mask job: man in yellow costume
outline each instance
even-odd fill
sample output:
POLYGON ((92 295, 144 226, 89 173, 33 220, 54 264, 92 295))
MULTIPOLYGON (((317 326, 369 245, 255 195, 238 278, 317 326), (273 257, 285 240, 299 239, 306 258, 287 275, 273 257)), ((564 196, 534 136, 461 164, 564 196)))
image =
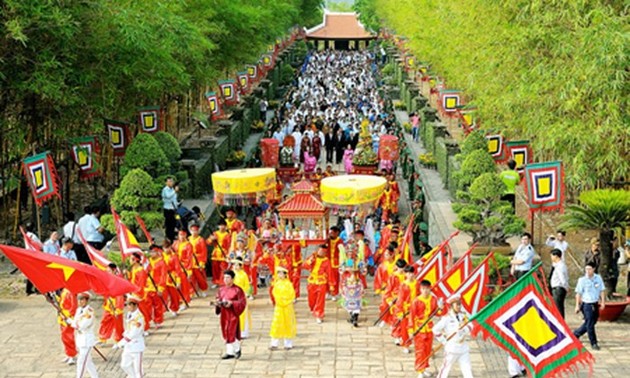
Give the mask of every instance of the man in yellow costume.
POLYGON ((270 351, 278 349, 279 339, 284 339, 284 349, 288 350, 293 348, 293 338, 297 335, 296 319, 294 307, 294 303, 296 296, 292 282, 288 278, 288 270, 279 265, 276 269, 276 281, 274 285, 272 293, 275 299, 274 313, 270 332, 271 342, 269 347, 270 351))
MULTIPOLYGON (((243 261, 241 257, 237 257, 233 260, 231 260, 232 268, 235 274, 234 284, 242 289, 246 296, 252 295, 251 294, 252 289, 250 284, 249 277, 243 269, 243 261)), ((248 304, 246 304, 245 309, 239 318, 241 334, 241 339, 245 339, 249 337, 249 332, 251 328, 252 320, 250 309, 248 304)))

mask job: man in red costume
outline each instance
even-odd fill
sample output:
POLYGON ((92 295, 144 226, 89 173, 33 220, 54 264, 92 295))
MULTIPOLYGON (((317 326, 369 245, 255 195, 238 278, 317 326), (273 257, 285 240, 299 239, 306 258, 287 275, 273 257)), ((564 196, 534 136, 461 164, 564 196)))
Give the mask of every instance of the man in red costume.
POLYGON ((225 219, 228 231, 232 234, 236 234, 240 232, 245 230, 245 224, 241 220, 237 218, 235 210, 231 208, 226 210, 226 217, 225 219))
MULTIPOLYGON (((150 246, 150 253, 149 264, 147 267, 147 273, 148 277, 147 284, 145 291, 149 307, 148 311, 150 316, 153 320, 156 329, 161 328, 164 318, 165 307, 163 300, 166 290, 166 265, 161 255, 161 251, 158 246, 150 246)), ((145 330, 149 330, 149 324, 145 324, 145 330)))
POLYGON ((142 264, 143 256, 141 253, 137 252, 132 254, 131 259, 132 264, 130 268, 130 282, 140 289, 133 293, 136 297, 140 298, 139 309, 145 320, 145 324, 148 324, 151 320, 151 316, 150 305, 145 292, 145 288, 147 285, 148 276, 142 264))
POLYGON ((245 309, 246 305, 246 299, 245 294, 242 289, 234 284, 235 273, 231 270, 225 270, 223 280, 225 284, 219 290, 216 296, 215 309, 215 313, 220 316, 220 324, 223 338, 226 344, 226 353, 220 358, 225 359, 240 358, 241 354, 240 342, 241 338, 239 317, 245 309))
POLYGON ((387 288, 387 283, 389 278, 393 273, 395 269, 396 262, 392 253, 390 250, 386 249, 384 254, 384 258, 383 262, 379 265, 376 271, 374 280, 373 285, 375 294, 379 295, 385 292, 387 288))
POLYGON ((332 300, 336 300, 336 297, 339 293, 339 269, 341 256, 345 256, 345 248, 342 239, 339 237, 340 231, 339 227, 335 226, 330 228, 328 244, 328 250, 332 274, 330 276, 330 281, 332 300))
POLYGON ((189 227, 191 235, 190 234, 189 241, 192 247, 193 253, 192 284, 196 286, 201 293, 202 297, 207 297, 206 291, 208 290, 208 286, 205 269, 208 256, 206 241, 199 235, 199 224, 191 224, 189 227))
MULTIPOLYGON (((326 294, 328 290, 332 291, 333 287, 330 277, 333 275, 331 271, 331 265, 328 257, 327 244, 322 244, 319 248, 317 252, 309 257, 304 264, 304 268, 311 271, 307 281, 307 291, 309 307, 318 324, 322 323, 325 312, 325 306, 326 294)), ((338 272, 334 273, 338 276, 338 272)))
POLYGON ((181 290, 181 269, 178 258, 169 242, 165 239, 162 257, 166 266, 166 294, 165 299, 168 304, 168 308, 173 316, 177 316, 183 296, 180 294, 181 290))
POLYGON ((411 304, 410 313, 411 318, 408 331, 411 335, 415 334, 414 338, 415 358, 415 367, 419 377, 428 377, 426 370, 429 366, 429 357, 432 351, 433 335, 432 328, 434 323, 428 319, 436 315, 441 316, 439 308, 441 307, 436 298, 431 292, 431 282, 427 280, 423 280, 420 284, 420 295, 416 297, 411 304))
MULTIPOLYGON (((181 286, 181 291, 184 296, 186 302, 190 303, 191 299, 191 295, 193 288, 190 282, 193 270, 193 247, 187 239, 187 232, 181 229, 178 233, 178 239, 173 243, 172 248, 176 253, 179 260, 181 271, 180 270, 181 286)), ((182 311, 187 308, 184 304, 178 311, 182 311)))
POLYGON ((68 325, 67 320, 73 317, 77 308, 77 303, 76 296, 74 295, 68 290, 64 288, 61 293, 59 300, 59 304, 61 311, 58 317, 58 322, 60 326, 61 336, 62 343, 64 347, 65 355, 63 362, 72 365, 76 363, 77 352, 75 342, 74 328, 69 323, 68 325))
POLYGON ((218 223, 218 230, 213 233, 208 239, 208 243, 213 247, 211 258, 211 264, 213 289, 223 284, 222 280, 223 276, 223 271, 227 270, 228 266, 228 255, 231 243, 231 238, 230 233, 227 229, 227 223, 221 219, 218 223))
MULTIPOLYGON (((112 337, 116 343, 122 339, 124 330, 123 320, 124 304, 124 296, 109 297, 105 296, 103 303, 103 317, 102 317, 98 333, 99 343, 104 343, 112 337)), ((108 272, 114 275, 121 275, 115 263, 111 263, 108 267, 108 272)))
POLYGON ((418 295, 419 291, 420 291, 418 282, 415 277, 415 268, 408 264, 404 269, 405 280, 400 285, 398 292, 395 313, 398 325, 397 326, 398 330, 396 333, 400 335, 404 353, 409 353, 409 349, 407 347, 409 344, 409 336, 408 332, 410 316, 410 308, 413 301, 418 295))
MULTIPOLYGON (((382 294, 382 299, 380 307, 381 313, 385 312, 389 308, 390 308, 383 318, 382 322, 378 325, 382 327, 387 324, 393 327, 396 320, 394 314, 395 302, 399 300, 397 296, 401 284, 404 280, 404 269, 407 265, 403 259, 396 260, 394 272, 389 276, 385 291, 382 294)), ((394 337, 396 345, 398 345, 402 342, 398 327, 397 329, 392 329, 392 337, 394 337)))

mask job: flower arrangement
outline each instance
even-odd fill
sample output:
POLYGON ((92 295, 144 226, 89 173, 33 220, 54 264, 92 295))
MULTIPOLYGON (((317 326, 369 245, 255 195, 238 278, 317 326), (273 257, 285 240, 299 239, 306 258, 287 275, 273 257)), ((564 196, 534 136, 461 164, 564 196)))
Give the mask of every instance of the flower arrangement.
POLYGON ((393 106, 395 110, 406 110, 406 108, 407 108, 405 103, 399 100, 394 100, 393 102, 393 106))
POLYGON ((231 152, 230 152, 226 158, 226 162, 233 163, 239 163, 245 160, 246 154, 243 150, 235 150, 231 152))
POLYGON ((402 126, 405 131, 405 132, 410 133, 411 133, 412 126, 410 122, 404 122, 402 126))
POLYGON ((264 122, 261 120, 259 120, 252 123, 251 128, 252 131, 257 131, 259 132, 263 130, 265 126, 264 122))
POLYGON ((428 168, 429 168, 433 169, 437 167, 437 162, 435 158, 432 153, 428 152, 430 153, 420 154, 419 156, 419 160, 422 165, 428 168))

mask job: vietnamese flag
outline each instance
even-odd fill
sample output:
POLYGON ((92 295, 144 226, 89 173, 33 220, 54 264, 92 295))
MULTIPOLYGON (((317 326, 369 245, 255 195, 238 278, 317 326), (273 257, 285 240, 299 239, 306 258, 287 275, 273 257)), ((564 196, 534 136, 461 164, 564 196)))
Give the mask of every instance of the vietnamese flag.
POLYGON ((139 290, 136 286, 121 278, 89 265, 57 256, 41 253, 36 253, 17 247, 4 245, 0 245, 0 249, 24 274, 37 288, 42 293, 53 291, 64 288, 74 293, 78 293, 91 290, 100 295, 114 297, 139 290))

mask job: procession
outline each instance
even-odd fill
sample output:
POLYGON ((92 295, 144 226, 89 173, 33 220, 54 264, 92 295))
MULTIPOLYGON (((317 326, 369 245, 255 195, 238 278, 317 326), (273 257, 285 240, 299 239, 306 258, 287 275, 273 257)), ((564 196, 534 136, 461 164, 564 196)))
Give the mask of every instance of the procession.
MULTIPOLYGON (((491 131, 480 131, 466 114, 465 96, 429 74, 409 51, 407 39, 386 28, 375 34, 363 27, 357 14, 324 11, 322 24, 311 28, 292 28, 287 36, 277 39, 259 61, 204 95, 206 117, 186 140, 210 145, 209 150, 226 150, 232 159, 249 144, 248 160, 235 163, 212 156, 200 171, 159 171, 160 159, 133 170, 132 161, 114 160, 135 183, 122 178, 115 192, 85 201, 83 211, 65 212, 62 219, 43 222, 44 212, 55 213, 67 187, 55 170, 53 155, 26 157, 21 164, 32 197, 33 221, 23 221, 19 188, 13 242, 0 243, 4 276, 26 297, 0 300, 5 327, 0 336, 20 364, 2 359, 0 377, 142 377, 305 376, 498 377, 617 376, 616 363, 602 360, 625 339, 609 322, 624 318, 625 304, 614 319, 608 317, 617 300, 628 305, 630 274, 624 271, 630 257, 630 211, 617 210, 615 225, 594 227, 574 205, 552 223, 540 214, 564 210, 565 181, 563 162, 534 163, 529 141, 513 141, 491 131), (260 133, 236 130, 234 114, 248 113, 261 126, 260 133), (391 87, 398 77, 405 88, 399 99, 415 106, 409 109, 394 103, 391 87), (282 92, 273 86, 287 61, 293 66, 282 92), (578 256, 584 224, 590 227, 589 250, 578 256), (448 143, 437 146, 453 135, 462 136, 461 148, 448 143), (209 138, 205 122, 221 131, 209 138), (434 127, 430 117, 443 119, 445 124, 434 127)), ((140 109, 137 140, 152 133, 147 121, 159 129, 163 110, 140 109)), ((87 158, 80 170, 97 174, 96 147, 73 147, 75 161, 87 158)), ((127 140, 128 124, 105 120, 110 139, 112 128, 121 127, 120 144, 127 140)), ((200 167, 201 153, 178 161, 179 167, 200 167)), ((626 192, 620 189, 620 204, 630 207, 626 192)), ((118 153, 112 139, 110 158, 118 153)), ((118 156, 131 153, 126 145, 118 156)))

